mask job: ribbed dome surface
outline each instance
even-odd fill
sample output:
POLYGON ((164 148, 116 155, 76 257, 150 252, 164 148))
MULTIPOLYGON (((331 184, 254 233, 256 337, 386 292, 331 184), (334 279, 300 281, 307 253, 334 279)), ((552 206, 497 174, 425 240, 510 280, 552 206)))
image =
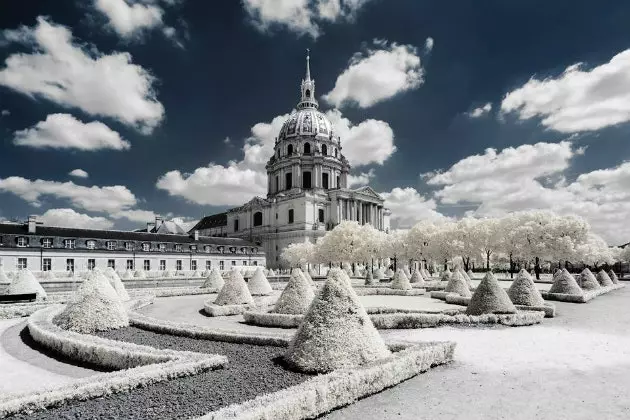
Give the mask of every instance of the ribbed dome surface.
POLYGON ((332 132, 332 125, 329 119, 321 112, 314 108, 305 108, 297 111, 292 114, 283 125, 280 131, 279 140, 287 139, 302 136, 316 136, 320 138, 329 138, 332 132))

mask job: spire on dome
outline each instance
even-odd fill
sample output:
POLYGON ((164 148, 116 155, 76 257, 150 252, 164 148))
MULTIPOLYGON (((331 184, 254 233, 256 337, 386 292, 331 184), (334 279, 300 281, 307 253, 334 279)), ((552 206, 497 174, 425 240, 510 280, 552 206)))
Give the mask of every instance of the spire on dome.
POLYGON ((306 51, 307 51, 306 62, 306 76, 305 81, 309 81, 311 80, 310 73, 310 49, 307 48, 306 51))
POLYGON ((298 109, 307 108, 318 108, 318 104, 315 98, 315 81, 311 79, 310 70, 310 49, 307 49, 306 64, 306 73, 305 77, 302 81, 301 86, 301 99, 297 107, 298 109))

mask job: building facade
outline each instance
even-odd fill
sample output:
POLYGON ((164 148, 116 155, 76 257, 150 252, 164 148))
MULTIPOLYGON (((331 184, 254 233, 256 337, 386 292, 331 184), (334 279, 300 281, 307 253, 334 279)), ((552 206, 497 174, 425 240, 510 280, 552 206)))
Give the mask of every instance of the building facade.
POLYGON ((163 233, 165 228, 160 229, 163 222, 159 217, 147 231, 138 232, 65 228, 46 226, 39 224, 32 215, 27 223, 0 223, 0 257, 4 270, 11 271, 28 268, 32 271, 50 271, 55 272, 84 271, 96 268, 104 269, 110 267, 120 272, 127 270, 164 271, 201 271, 213 268, 228 270, 234 266, 265 266, 265 253, 260 246, 240 238, 204 237, 198 233, 188 234, 163 233))
POLYGON ((274 152, 266 165, 267 177, 267 196, 254 198, 242 206, 222 213, 204 217, 190 232, 196 231, 205 236, 222 236, 237 237, 261 244, 267 256, 267 265, 274 268, 283 266, 280 255, 285 247, 292 243, 309 241, 314 242, 342 221, 353 220, 363 224, 369 223, 381 230, 388 231, 390 226, 390 211, 384 205, 384 199, 369 186, 353 189, 349 188, 348 177, 351 167, 342 152, 342 144, 329 119, 318 108, 318 103, 315 97, 315 81, 311 79, 309 57, 307 56, 306 75, 300 86, 301 97, 295 110, 283 125, 275 141, 274 152))

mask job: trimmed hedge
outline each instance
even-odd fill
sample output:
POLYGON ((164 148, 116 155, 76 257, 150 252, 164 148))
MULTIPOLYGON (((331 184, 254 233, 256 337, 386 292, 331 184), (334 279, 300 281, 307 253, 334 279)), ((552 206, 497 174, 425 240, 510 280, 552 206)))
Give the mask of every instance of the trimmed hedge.
POLYGON ((546 300, 550 300, 566 302, 571 303, 585 303, 593 299, 598 296, 623 287, 625 286, 621 284, 615 284, 608 287, 601 287, 595 290, 585 291, 580 295, 568 294, 545 292, 547 291, 541 291, 542 296, 546 300))
POLYGON ((477 316, 463 314, 451 315, 443 313, 437 314, 404 313, 394 314, 372 315, 371 320, 378 329, 411 329, 436 327, 444 325, 465 325, 500 324, 510 326, 525 326, 537 324, 543 321, 545 314, 544 312, 523 311, 512 314, 485 314, 477 316))
POLYGON ((425 294, 425 290, 421 288, 417 288, 404 290, 400 289, 394 289, 383 287, 363 287, 359 288, 355 287, 354 290, 358 296, 375 295, 384 295, 407 296, 419 296, 425 294))

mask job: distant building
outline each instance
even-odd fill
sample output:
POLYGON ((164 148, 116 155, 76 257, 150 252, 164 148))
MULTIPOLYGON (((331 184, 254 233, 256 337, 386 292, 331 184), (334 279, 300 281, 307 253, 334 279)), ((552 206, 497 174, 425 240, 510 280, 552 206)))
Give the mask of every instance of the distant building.
POLYGON ((306 75, 301 84, 301 98, 296 109, 283 125, 275 142, 274 153, 266 165, 268 179, 267 198, 255 197, 243 206, 231 209, 226 212, 204 217, 191 230, 205 236, 223 237, 227 236, 243 238, 262 245, 267 256, 267 266, 276 267, 283 265, 279 258, 283 249, 292 243, 309 241, 313 242, 342 221, 355 220, 362 224, 370 223, 377 229, 389 231, 391 211, 384 206, 384 199, 369 186, 354 189, 348 188, 349 163, 343 154, 341 140, 326 115, 318 110, 318 103, 315 97, 315 81, 310 78, 309 56, 307 56, 306 75))
POLYGON ((102 269, 111 267, 118 271, 132 270, 159 271, 201 271, 217 267, 221 270, 227 270, 234 266, 265 266, 265 254, 260 246, 240 238, 204 237, 197 232, 189 235, 179 226, 173 222, 164 221, 157 216, 155 223, 150 223, 147 229, 140 232, 67 228, 46 226, 38 222, 32 215, 26 223, 0 223, 0 260, 7 272, 27 268, 33 271, 85 271, 96 267, 102 269))

